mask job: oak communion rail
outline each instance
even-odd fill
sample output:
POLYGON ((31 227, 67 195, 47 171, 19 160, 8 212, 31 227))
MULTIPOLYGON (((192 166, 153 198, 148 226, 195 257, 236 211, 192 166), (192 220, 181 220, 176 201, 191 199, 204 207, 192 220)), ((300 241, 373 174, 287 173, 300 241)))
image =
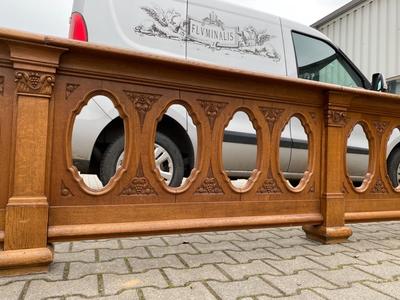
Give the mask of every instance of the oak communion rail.
POLYGON ((400 218, 400 189, 392 187, 386 168, 386 144, 392 130, 400 125, 400 97, 392 95, 313 82, 228 69, 202 64, 188 63, 182 60, 165 58, 51 37, 0 29, 0 175, 0 242, 5 250, 0 253, 0 268, 2 273, 9 274, 45 270, 53 258, 51 242, 81 239, 207 230, 286 225, 302 225, 308 237, 327 243, 343 241, 351 235, 351 230, 344 223, 400 218), (87 187, 72 164, 71 139, 74 117, 94 94, 109 96, 120 113, 125 129, 125 158, 122 166, 104 189, 96 191, 87 187), (190 176, 181 188, 166 187, 154 166, 153 148, 157 122, 169 106, 177 103, 186 107, 197 126, 198 138, 197 162, 190 176), (221 159, 224 128, 237 110, 248 114, 257 131, 257 165, 245 188, 234 188, 223 170, 221 159), (308 136, 308 168, 298 186, 294 188, 287 184, 279 168, 279 143, 282 129, 293 115, 300 119, 308 136), (347 137, 356 123, 362 124, 369 140, 369 170, 361 187, 354 188, 346 172, 345 158, 347 137))

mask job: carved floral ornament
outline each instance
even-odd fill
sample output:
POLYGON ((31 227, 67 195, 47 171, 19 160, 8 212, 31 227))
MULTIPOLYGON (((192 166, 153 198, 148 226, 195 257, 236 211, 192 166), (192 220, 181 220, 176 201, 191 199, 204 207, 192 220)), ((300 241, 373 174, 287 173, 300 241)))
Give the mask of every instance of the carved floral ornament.
POLYGON ((214 176, 210 165, 210 167, 208 173, 207 178, 204 179, 202 184, 198 187, 195 193, 198 194, 224 194, 224 193, 217 180, 214 176))
POLYGON ((271 169, 269 169, 267 178, 264 182, 262 186, 257 190, 257 194, 278 194, 282 193, 282 191, 276 182, 272 175, 271 169))
POLYGON ((17 92, 22 93, 38 94, 42 95, 46 95, 51 96, 55 82, 55 76, 38 72, 20 71, 15 72, 15 81, 17 84, 17 92))
POLYGON ((65 96, 65 100, 67 100, 70 96, 80 85, 78 84, 69 83, 66 85, 65 96))
POLYGON ((284 109, 280 109, 267 107, 260 107, 260 110, 263 114, 266 121, 267 122, 271 132, 272 132, 273 129, 276 122, 280 117, 284 111, 284 109))
POLYGON ((157 193, 151 185, 149 181, 144 175, 143 168, 141 160, 140 160, 136 175, 131 181, 122 191, 119 195, 126 196, 132 196, 143 195, 141 196, 157 195, 157 193))
POLYGON ((205 112, 207 117, 208 117, 211 130, 213 130, 216 118, 221 114, 222 110, 226 107, 227 103, 223 102, 218 102, 203 100, 199 100, 202 108, 203 108, 205 112))
POLYGON ((382 135, 386 129, 389 123, 390 122, 384 121, 374 121, 373 124, 379 134, 382 135))
POLYGON ((129 99, 133 102, 134 106, 137 111, 139 115, 141 127, 143 127, 144 122, 146 114, 150 111, 154 103, 160 99, 161 95, 143 93, 139 93, 132 91, 124 90, 125 93, 129 99))
POLYGON ((371 190, 371 193, 375 193, 373 194, 380 193, 388 193, 388 191, 385 186, 382 180, 380 179, 382 178, 378 178, 374 186, 371 190))
POLYGON ((329 108, 326 113, 327 119, 327 125, 334 126, 342 127, 345 125, 346 125, 348 119, 347 116, 347 112, 344 110, 329 108))

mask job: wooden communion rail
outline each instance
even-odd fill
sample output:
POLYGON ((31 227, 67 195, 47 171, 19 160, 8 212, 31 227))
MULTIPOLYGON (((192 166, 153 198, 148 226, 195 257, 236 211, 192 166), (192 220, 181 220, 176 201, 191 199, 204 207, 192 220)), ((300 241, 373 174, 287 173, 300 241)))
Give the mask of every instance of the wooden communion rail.
POLYGON ((346 223, 400 218, 400 190, 392 187, 386 169, 386 143, 393 129, 400 125, 400 97, 358 89, 353 89, 307 81, 232 70, 201 64, 197 64, 56 38, 0 29, 0 243, 5 248, 0 254, 0 269, 7 274, 46 270, 53 258, 51 242, 69 240, 207 230, 286 225, 302 225, 308 237, 329 243, 343 241, 351 235, 351 230, 346 223), (125 126, 125 161, 105 189, 95 191, 86 187, 71 161, 71 135, 75 116, 94 94, 107 95, 119 110, 125 126), (157 122, 172 103, 185 105, 198 129, 197 164, 183 187, 172 189, 163 183, 154 165, 153 146, 157 122), (237 110, 245 111, 256 126, 258 152, 257 167, 244 190, 233 187, 224 172, 221 157, 224 127, 237 110), (282 129, 293 115, 302 121, 308 136, 308 171, 295 189, 287 184, 279 169, 279 143, 282 129), (347 137, 356 123, 362 124, 370 141, 368 174, 361 187, 355 189, 346 172, 345 158, 347 137))

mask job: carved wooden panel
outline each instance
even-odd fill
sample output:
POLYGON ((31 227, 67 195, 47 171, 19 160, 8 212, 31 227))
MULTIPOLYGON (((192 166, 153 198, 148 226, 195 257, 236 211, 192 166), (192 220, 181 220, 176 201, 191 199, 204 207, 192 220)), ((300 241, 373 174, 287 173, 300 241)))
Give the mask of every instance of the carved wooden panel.
POLYGON ((151 109, 153 105, 161 96, 162 95, 147 94, 143 93, 139 93, 125 90, 124 92, 125 92, 128 97, 132 102, 139 115, 141 127, 143 127, 144 122, 146 115, 151 109))
POLYGON ((138 169, 135 177, 130 181, 129 185, 124 188, 120 194, 120 195, 124 196, 145 195, 157 195, 157 194, 151 185, 146 177, 144 177, 143 168, 141 160, 140 159, 138 169))
POLYGON ((199 100, 204 111, 208 118, 211 130, 213 130, 215 121, 217 117, 221 114, 227 103, 211 101, 201 100, 199 100))
POLYGON ((55 77, 54 75, 37 72, 17 71, 15 74, 15 81, 17 84, 17 92, 22 93, 38 94, 47 95, 51 95, 52 93, 55 81, 55 77))

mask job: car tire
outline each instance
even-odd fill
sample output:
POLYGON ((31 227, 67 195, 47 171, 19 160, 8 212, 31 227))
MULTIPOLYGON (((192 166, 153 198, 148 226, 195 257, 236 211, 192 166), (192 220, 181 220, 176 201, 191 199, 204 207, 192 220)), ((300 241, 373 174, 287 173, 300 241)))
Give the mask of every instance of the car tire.
MULTIPOLYGON (((163 148, 167 152, 170 157, 172 161, 173 168, 172 177, 168 185, 171 187, 177 187, 181 185, 183 179, 184 173, 184 165, 183 158, 179 149, 173 141, 167 136, 161 133, 157 132, 156 137, 156 143, 155 147, 159 146, 163 148)), ((161 168, 157 166, 157 157, 156 159, 156 166, 161 172, 161 168)))
POLYGON ((397 187, 399 185, 398 178, 399 180, 398 174, 400 163, 400 148, 397 148, 392 151, 387 160, 387 168, 389 177, 393 187, 397 187))
MULTIPOLYGON (((119 136, 116 140, 107 147, 102 157, 100 164, 100 170, 99 174, 100 180, 103 184, 105 186, 116 172, 117 168, 118 161, 123 153, 124 149, 124 136, 119 136)), ((177 187, 181 185, 183 179, 184 171, 184 165, 182 156, 179 149, 171 139, 162 133, 156 132, 156 141, 155 146, 161 146, 168 154, 172 161, 173 168, 173 172, 171 180, 169 182, 169 186, 173 187, 177 187)))
POLYGON ((124 136, 122 135, 117 138, 114 142, 110 143, 103 154, 101 159, 100 164, 99 178, 104 187, 112 177, 116 173, 118 160, 123 153, 124 149, 124 136))

